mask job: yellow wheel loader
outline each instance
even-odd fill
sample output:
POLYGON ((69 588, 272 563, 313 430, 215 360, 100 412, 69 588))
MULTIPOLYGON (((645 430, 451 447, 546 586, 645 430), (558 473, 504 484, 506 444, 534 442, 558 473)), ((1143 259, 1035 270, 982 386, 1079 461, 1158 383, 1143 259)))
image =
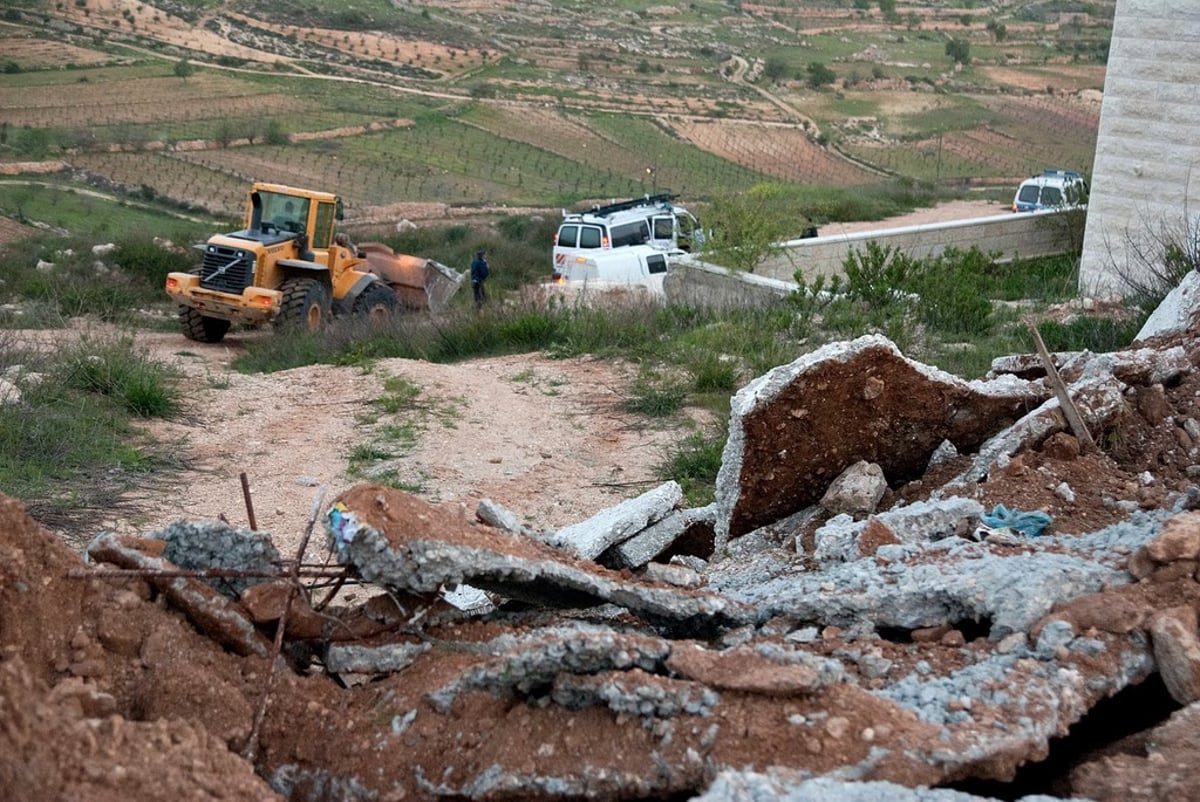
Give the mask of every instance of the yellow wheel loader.
POLYGON ((209 343, 220 342, 234 322, 249 325, 275 324, 276 329, 299 328, 315 332, 333 315, 356 315, 379 321, 401 308, 441 311, 463 281, 463 274, 433 261, 393 253, 389 247, 375 242, 356 247, 343 235, 335 236, 336 223, 342 219, 342 202, 335 194, 258 182, 247 193, 243 230, 214 236, 198 247, 204 253, 201 267, 189 273, 169 273, 165 289, 178 304, 182 332, 192 340, 209 343))

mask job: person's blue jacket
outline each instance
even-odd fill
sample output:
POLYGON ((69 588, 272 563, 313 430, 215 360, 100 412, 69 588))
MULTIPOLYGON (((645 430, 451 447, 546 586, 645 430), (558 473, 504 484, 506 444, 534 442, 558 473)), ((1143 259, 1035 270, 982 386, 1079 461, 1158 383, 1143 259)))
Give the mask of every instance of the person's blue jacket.
POLYGON ((477 255, 470 265, 470 275, 472 283, 481 283, 489 277, 489 268, 485 257, 482 253, 477 255))

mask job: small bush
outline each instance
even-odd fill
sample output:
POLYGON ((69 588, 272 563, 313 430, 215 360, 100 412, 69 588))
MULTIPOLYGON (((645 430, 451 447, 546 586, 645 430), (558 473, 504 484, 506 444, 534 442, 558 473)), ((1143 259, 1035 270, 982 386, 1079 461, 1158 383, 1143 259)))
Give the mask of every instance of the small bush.
POLYGON ((113 399, 128 413, 141 417, 169 417, 175 414, 180 406, 175 387, 176 374, 160 363, 154 362, 136 350, 131 336, 109 341, 85 338, 61 355, 58 370, 65 385, 79 391, 107 396, 113 399))
POLYGON ((882 309, 894 305, 898 299, 898 294, 907 286, 919 263, 893 246, 881 247, 876 241, 868 241, 865 250, 851 249, 843 265, 846 276, 846 288, 847 294, 862 301, 874 309, 882 309))
POLYGON ((936 257, 919 263, 909 279, 908 287, 920 297, 917 308, 920 319, 927 327, 941 333, 953 335, 980 335, 989 331, 992 324, 992 306, 985 283, 985 277, 995 257, 984 253, 975 246, 966 251, 949 247, 936 257))
POLYGON ((161 291, 169 272, 186 272, 196 265, 198 259, 192 252, 166 248, 155 242, 150 236, 125 238, 117 243, 111 258, 113 262, 130 275, 145 279, 155 292, 161 291))

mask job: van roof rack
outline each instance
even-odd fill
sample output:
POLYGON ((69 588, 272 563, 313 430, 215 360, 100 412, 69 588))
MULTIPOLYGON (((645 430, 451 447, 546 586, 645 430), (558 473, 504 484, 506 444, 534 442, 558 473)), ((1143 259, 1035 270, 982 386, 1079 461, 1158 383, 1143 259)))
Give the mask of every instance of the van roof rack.
POLYGON ((603 216, 644 206, 669 202, 679 195, 668 193, 660 193, 655 195, 645 195, 641 198, 604 205, 596 205, 591 208, 590 213, 599 216, 603 216))

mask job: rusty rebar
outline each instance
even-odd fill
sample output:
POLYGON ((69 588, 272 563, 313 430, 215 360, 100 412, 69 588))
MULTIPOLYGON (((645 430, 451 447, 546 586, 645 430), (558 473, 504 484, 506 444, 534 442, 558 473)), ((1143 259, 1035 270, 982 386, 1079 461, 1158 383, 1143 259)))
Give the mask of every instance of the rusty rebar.
POLYGON ((272 654, 262 694, 243 756, 253 764, 256 761, 261 730, 273 687, 277 664, 281 658, 283 641, 293 595, 299 585, 299 569, 318 516, 325 492, 322 486, 314 501, 310 516, 291 571, 291 581, 288 585, 275 635, 272 654))
MULTIPOLYGON (((141 568, 142 569, 73 569, 65 575, 70 579, 114 578, 201 578, 268 579, 287 578, 290 574, 282 570, 274 572, 214 568, 193 570, 141 568)), ((304 578, 325 579, 349 579, 346 568, 339 571, 330 569, 304 569, 298 573, 304 578)))
POLYGON ((243 495, 248 517, 249 527, 251 531, 257 531, 256 521, 250 489, 247 474, 241 471, 240 478, 243 495))

